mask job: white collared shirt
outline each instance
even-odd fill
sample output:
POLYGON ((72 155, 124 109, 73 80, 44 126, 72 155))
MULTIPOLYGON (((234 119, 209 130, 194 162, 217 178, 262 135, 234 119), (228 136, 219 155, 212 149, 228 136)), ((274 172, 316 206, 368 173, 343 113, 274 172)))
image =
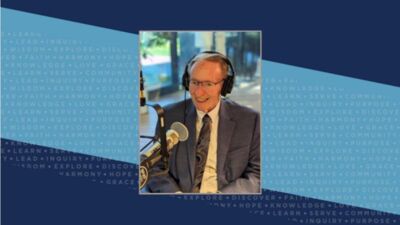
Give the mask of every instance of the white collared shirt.
MULTIPOLYGON (((200 193, 217 193, 218 189, 217 176, 217 140, 218 134, 219 114, 221 99, 214 109, 207 113, 211 119, 212 123, 211 128, 210 140, 208 152, 207 159, 203 176, 200 189, 200 193)), ((197 141, 202 125, 202 118, 207 114, 201 111, 197 110, 196 131, 196 139, 197 141)))

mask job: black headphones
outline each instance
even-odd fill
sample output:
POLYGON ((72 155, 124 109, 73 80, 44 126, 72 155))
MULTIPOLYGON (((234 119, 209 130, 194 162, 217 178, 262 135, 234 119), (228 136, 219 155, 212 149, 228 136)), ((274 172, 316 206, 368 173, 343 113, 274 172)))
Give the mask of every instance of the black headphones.
POLYGON ((190 77, 189 70, 192 65, 197 61, 193 60, 199 55, 204 54, 212 54, 220 56, 223 61, 228 65, 228 73, 224 81, 223 86, 221 90, 221 94, 222 96, 226 96, 226 94, 230 94, 233 88, 234 83, 235 73, 234 68, 230 60, 224 55, 218 52, 214 51, 204 51, 192 57, 186 65, 184 71, 184 73, 182 77, 182 84, 186 91, 189 91, 189 87, 190 77))

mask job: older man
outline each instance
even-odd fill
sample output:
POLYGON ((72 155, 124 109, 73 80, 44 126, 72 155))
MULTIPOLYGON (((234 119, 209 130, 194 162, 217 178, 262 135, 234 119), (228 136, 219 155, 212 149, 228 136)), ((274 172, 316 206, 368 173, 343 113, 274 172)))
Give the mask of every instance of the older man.
POLYGON ((169 193, 260 193, 260 117, 258 112, 221 97, 231 92, 233 87, 234 75, 233 66, 227 57, 217 52, 207 51, 196 55, 186 66, 182 84, 191 93, 191 99, 176 103, 165 107, 165 118, 166 128, 176 121, 182 122, 187 126, 190 135, 188 140, 175 146, 169 158, 169 170, 163 173, 160 164, 150 171, 150 180, 147 187, 150 192, 169 193))

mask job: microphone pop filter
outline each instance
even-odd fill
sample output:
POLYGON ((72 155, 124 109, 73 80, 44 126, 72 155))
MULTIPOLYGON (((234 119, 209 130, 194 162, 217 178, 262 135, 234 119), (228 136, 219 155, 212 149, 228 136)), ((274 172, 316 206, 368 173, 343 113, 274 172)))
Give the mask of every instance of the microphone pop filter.
POLYGON ((179 134, 179 141, 186 141, 188 138, 189 134, 188 130, 185 125, 179 122, 175 122, 171 125, 171 129, 175 131, 179 134))

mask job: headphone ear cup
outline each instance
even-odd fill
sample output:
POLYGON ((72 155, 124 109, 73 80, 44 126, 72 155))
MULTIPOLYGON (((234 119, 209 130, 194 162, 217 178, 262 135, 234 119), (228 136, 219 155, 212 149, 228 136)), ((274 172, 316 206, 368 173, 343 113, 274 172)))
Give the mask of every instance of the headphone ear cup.
MULTIPOLYGON (((235 70, 230 60, 225 56, 224 55, 224 59, 229 68, 230 72, 227 76, 225 80, 222 88, 221 93, 222 96, 226 96, 226 94, 230 94, 233 88, 234 84, 235 74, 235 70)), ((221 55, 223 56, 222 53, 221 55)))
POLYGON ((224 84, 222 88, 221 94, 224 96, 227 94, 230 94, 233 88, 234 80, 234 76, 230 75, 229 74, 224 82, 224 84))
POLYGON ((186 89, 184 90, 189 91, 189 75, 187 71, 187 67, 186 66, 185 71, 182 77, 182 86, 186 89))
POLYGON ((221 94, 224 98, 226 96, 227 92, 226 87, 227 87, 225 83, 226 82, 225 80, 221 90, 221 94))

